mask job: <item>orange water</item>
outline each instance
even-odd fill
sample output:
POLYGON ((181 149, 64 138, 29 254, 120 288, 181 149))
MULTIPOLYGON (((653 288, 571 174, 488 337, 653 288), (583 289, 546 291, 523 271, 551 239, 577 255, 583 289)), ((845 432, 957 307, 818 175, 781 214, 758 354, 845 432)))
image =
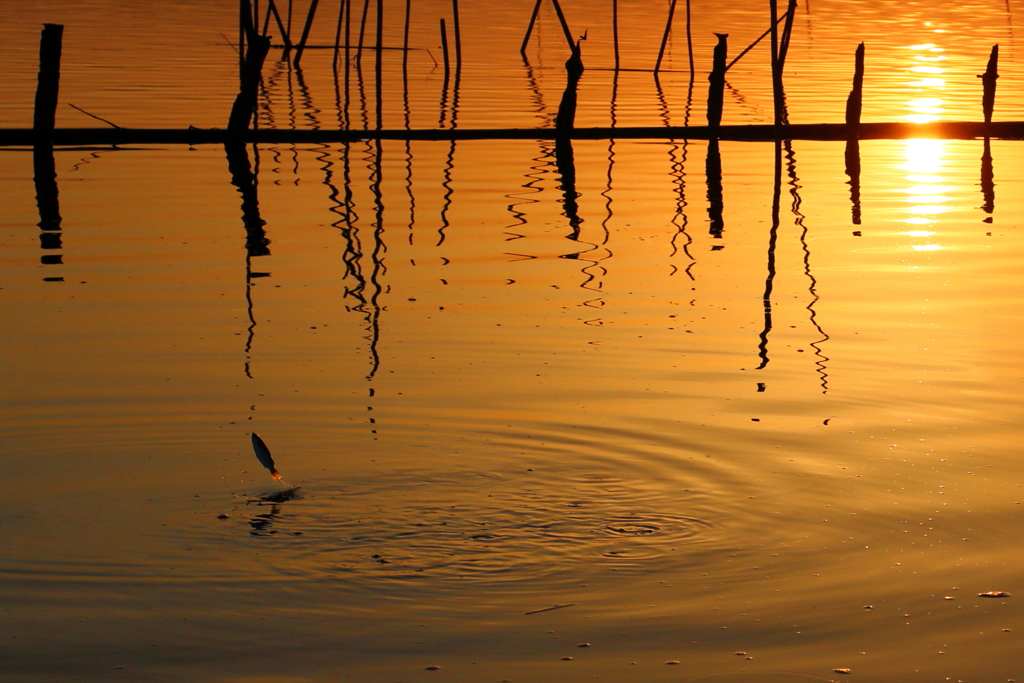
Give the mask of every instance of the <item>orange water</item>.
MULTIPOLYGON (((829 681, 877 681, 1022 681, 1022 405, 1021 142, 991 142, 993 186, 983 181, 982 141, 863 141, 857 225, 842 143, 796 142, 779 148, 777 214, 773 143, 724 143, 721 237, 711 234, 706 142, 616 141, 575 143, 577 210, 568 209, 550 142, 396 142, 248 148, 269 254, 247 249, 240 197, 221 147, 56 150, 62 248, 41 251, 31 153, 3 150, 0 214, 0 421, 6 513, 0 526, 0 680, 265 681, 829 681), (273 504, 259 498, 281 491, 251 453, 249 432, 261 434, 296 497, 273 504)), ((190 3, 21 3, 5 9, 1 125, 29 125, 39 22, 66 23, 62 101, 128 126, 223 126, 237 77, 235 6, 210 0, 190 3)), ((787 79, 791 121, 840 121, 856 42, 869 45, 864 120, 977 119, 978 78, 992 43, 1002 44, 997 118, 1021 118, 1014 35, 1023 6, 814 2, 797 16, 787 79)), ((444 125, 533 127, 550 123, 563 82, 564 41, 547 6, 526 68, 517 55, 531 2, 496 8, 462 2, 464 66, 456 112, 448 90, 444 125)), ((612 111, 608 8, 564 2, 572 27, 587 31, 580 125, 654 125, 685 120, 688 72, 662 75, 662 100, 649 73, 622 72, 612 111)), ((339 113, 329 51, 308 51, 301 79, 271 52, 260 126, 374 125, 373 53, 350 76, 349 111, 339 113)), ((741 1, 724 9, 693 3, 697 65, 708 64, 711 30, 729 31, 734 53, 762 30, 765 7, 741 1)), ((765 122, 772 112, 761 47, 731 72, 726 122, 765 122)), ((665 3, 621 3, 623 66, 648 69, 658 50, 665 3)), ((437 126, 444 78, 424 50, 409 54, 409 125, 437 126)), ((386 54, 384 122, 406 125, 400 53, 386 54)), ((434 30, 447 4, 413 2, 413 46, 438 55, 434 30)), ((322 2, 313 40, 332 41, 335 3, 322 2)), ((686 69, 685 35, 678 24, 667 64, 686 69)), ((387 41, 401 41, 401 7, 388 3, 387 41)), ((58 126, 102 125, 61 104, 58 126)), ((696 77, 691 120, 703 117, 703 71, 696 77)))

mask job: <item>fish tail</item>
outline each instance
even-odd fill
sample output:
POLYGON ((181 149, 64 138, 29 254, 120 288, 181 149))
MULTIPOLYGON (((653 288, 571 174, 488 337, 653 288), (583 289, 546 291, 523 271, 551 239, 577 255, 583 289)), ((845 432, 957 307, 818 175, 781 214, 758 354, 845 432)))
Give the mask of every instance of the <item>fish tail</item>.
POLYGON ((271 472, 271 476, 274 481, 279 481, 283 478, 282 477, 279 472, 275 469, 271 472))

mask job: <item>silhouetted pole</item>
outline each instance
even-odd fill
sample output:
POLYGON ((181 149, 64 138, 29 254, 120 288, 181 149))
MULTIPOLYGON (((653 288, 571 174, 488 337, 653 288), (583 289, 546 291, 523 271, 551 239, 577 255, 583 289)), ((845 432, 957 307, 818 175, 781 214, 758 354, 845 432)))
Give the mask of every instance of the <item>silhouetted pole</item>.
POLYGON ((444 80, 445 92, 447 92, 447 88, 450 77, 450 61, 447 34, 446 25, 444 18, 440 18, 440 31, 444 70, 444 80))
MULTIPOLYGON (((281 32, 284 46, 285 54, 287 54, 292 48, 290 37, 274 0, 270 0, 268 8, 268 17, 272 12, 279 30, 281 32)), ((264 29, 264 34, 267 32, 264 29)))
POLYGON ((771 61, 774 111, 774 125, 779 126, 783 121, 783 102, 782 75, 779 60, 778 10, 777 5, 777 0, 769 0, 770 10, 771 61))
POLYGON ((728 34, 716 34, 718 42, 714 49, 713 58, 713 67, 708 79, 710 83, 707 104, 707 118, 709 127, 715 128, 720 125, 723 112, 723 107, 727 53, 727 42, 728 34))
POLYGON ((787 11, 784 15, 785 21, 780 44, 779 55, 779 65, 780 73, 784 71, 785 63, 789 48, 794 20, 797 7, 797 0, 789 0, 787 11))
POLYGON ((403 73, 407 72, 409 49, 409 36, 410 28, 411 6, 411 0, 406 0, 405 9, 405 14, 403 40, 403 73))
POLYGON ((333 63, 332 64, 336 75, 337 72, 337 64, 339 59, 341 46, 341 39, 346 5, 348 4, 348 0, 342 0, 339 4, 339 9, 334 46, 333 59, 333 63))
POLYGON ((38 138, 44 131, 48 134, 55 128, 55 117, 58 100, 62 47, 63 25, 55 24, 44 24, 40 44, 38 82, 36 91, 33 127, 38 138))
POLYGON ((458 0, 452 0, 453 16, 453 29, 455 45, 456 65, 456 70, 458 73, 461 69, 462 62, 461 39, 460 21, 458 0))
POLYGON ((558 0, 552 0, 552 2, 569 48, 573 50, 576 45, 561 7, 558 0))
MULTIPOLYGON (((771 34, 771 27, 765 31, 746 48, 739 53, 733 60, 731 60, 726 68, 726 72, 730 69, 744 56, 760 43, 760 41, 771 34)), ((777 20, 776 25, 787 17, 785 14, 777 20)))
POLYGON ((521 56, 526 60, 526 50, 535 24, 538 17, 542 1, 543 0, 536 0, 534 7, 520 50, 521 56))
POLYGON ((987 67, 986 72, 978 77, 982 79, 983 87, 983 99, 982 99, 984 119, 985 123, 991 123, 994 109, 996 86, 996 81, 999 76, 997 72, 998 64, 998 57, 999 45, 993 45, 987 67))
POLYGON ((690 0, 686 0, 686 27, 687 43, 688 59, 690 74, 690 87, 692 88, 695 73, 691 26, 691 11, 690 0))
POLYGON ((376 45, 375 78, 376 120, 377 129, 383 129, 383 120, 382 66, 383 48, 383 0, 377 0, 376 5, 376 45))
POLYGON ((852 89, 847 101, 846 112, 846 124, 850 126, 855 126, 860 124, 861 113, 862 109, 862 96, 864 72, 864 68, 865 47, 863 42, 858 45, 855 55, 855 71, 852 89))
POLYGON ((293 63, 298 68, 303 53, 305 49, 319 2, 319 0, 311 0, 302 34, 299 43, 296 48, 296 52, 293 63))
POLYGON ((671 0, 665 27, 654 71, 655 74, 660 70, 667 44, 669 36, 671 32, 671 28, 676 6, 678 0, 671 0))
POLYGON ((581 57, 581 50, 580 43, 578 40, 573 47, 572 54, 565 64, 567 75, 567 84, 560 102, 555 122, 556 131, 565 132, 573 130, 577 103, 577 93, 578 85, 584 71, 584 67, 581 57))
MULTIPOLYGON (((43 250, 61 249, 61 217, 59 212, 58 189, 51 136, 55 125, 55 117, 59 91, 60 67, 62 48, 63 25, 45 23, 41 35, 38 80, 35 102, 34 123, 35 144, 33 150, 34 181, 37 205, 39 211, 40 245, 43 250)), ((42 255, 41 260, 42 264, 58 264, 63 261, 59 255, 42 255)))
POLYGON ((356 64, 357 68, 361 67, 361 60, 364 44, 365 30, 369 7, 369 0, 364 0, 364 2, 360 24, 359 40, 358 41, 356 59, 356 64))
POLYGON ((228 130, 234 132, 240 132, 248 129, 256 106, 262 67, 270 47, 270 41, 269 37, 257 35, 253 37, 246 55, 243 69, 240 90, 235 100, 229 117, 228 130))
POLYGON ((613 44, 614 60, 614 67, 617 72, 620 67, 619 38, 618 25, 618 0, 613 0, 612 5, 613 44))

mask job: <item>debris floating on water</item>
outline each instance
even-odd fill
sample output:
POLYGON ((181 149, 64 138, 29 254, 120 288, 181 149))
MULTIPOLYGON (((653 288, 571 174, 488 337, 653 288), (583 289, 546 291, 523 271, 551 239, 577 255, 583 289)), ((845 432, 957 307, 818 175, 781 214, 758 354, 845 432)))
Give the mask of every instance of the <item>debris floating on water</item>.
POLYGON ((1010 597, 1010 593, 1003 591, 989 591, 987 592, 983 592, 978 594, 979 597, 996 598, 1003 598, 1010 597))
POLYGON ((554 605, 550 607, 540 609, 526 612, 524 612, 524 615, 530 615, 559 609, 574 606, 575 603, 571 603, 565 604, 554 605))
POLYGON ((851 669, 847 668, 835 668, 832 672, 843 674, 849 674, 851 673, 851 669))
POLYGON ((270 471, 272 478, 276 481, 281 480, 281 476, 275 467, 274 461, 268 448, 259 435, 254 432, 251 435, 252 447, 257 458, 262 465, 270 471))

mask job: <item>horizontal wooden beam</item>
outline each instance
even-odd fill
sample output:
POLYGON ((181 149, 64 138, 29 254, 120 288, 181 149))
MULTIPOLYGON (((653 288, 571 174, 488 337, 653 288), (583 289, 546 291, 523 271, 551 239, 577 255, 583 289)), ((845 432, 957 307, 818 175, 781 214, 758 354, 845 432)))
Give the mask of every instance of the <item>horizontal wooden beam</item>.
MULTIPOLYGON (((336 143, 370 140, 554 140, 559 138, 576 140, 651 139, 656 140, 713 139, 733 141, 818 140, 826 141, 927 138, 950 139, 1024 139, 1024 122, 938 122, 919 124, 901 122, 848 124, 813 124, 720 126, 716 130, 705 126, 675 127, 609 127, 577 128, 560 133, 553 129, 452 129, 318 130, 262 129, 233 132, 221 129, 159 129, 93 128, 55 129, 47 135, 54 145, 221 144, 227 142, 245 142, 275 144, 336 143)), ((31 129, 0 129, 0 147, 31 146, 37 142, 37 133, 31 129)))

